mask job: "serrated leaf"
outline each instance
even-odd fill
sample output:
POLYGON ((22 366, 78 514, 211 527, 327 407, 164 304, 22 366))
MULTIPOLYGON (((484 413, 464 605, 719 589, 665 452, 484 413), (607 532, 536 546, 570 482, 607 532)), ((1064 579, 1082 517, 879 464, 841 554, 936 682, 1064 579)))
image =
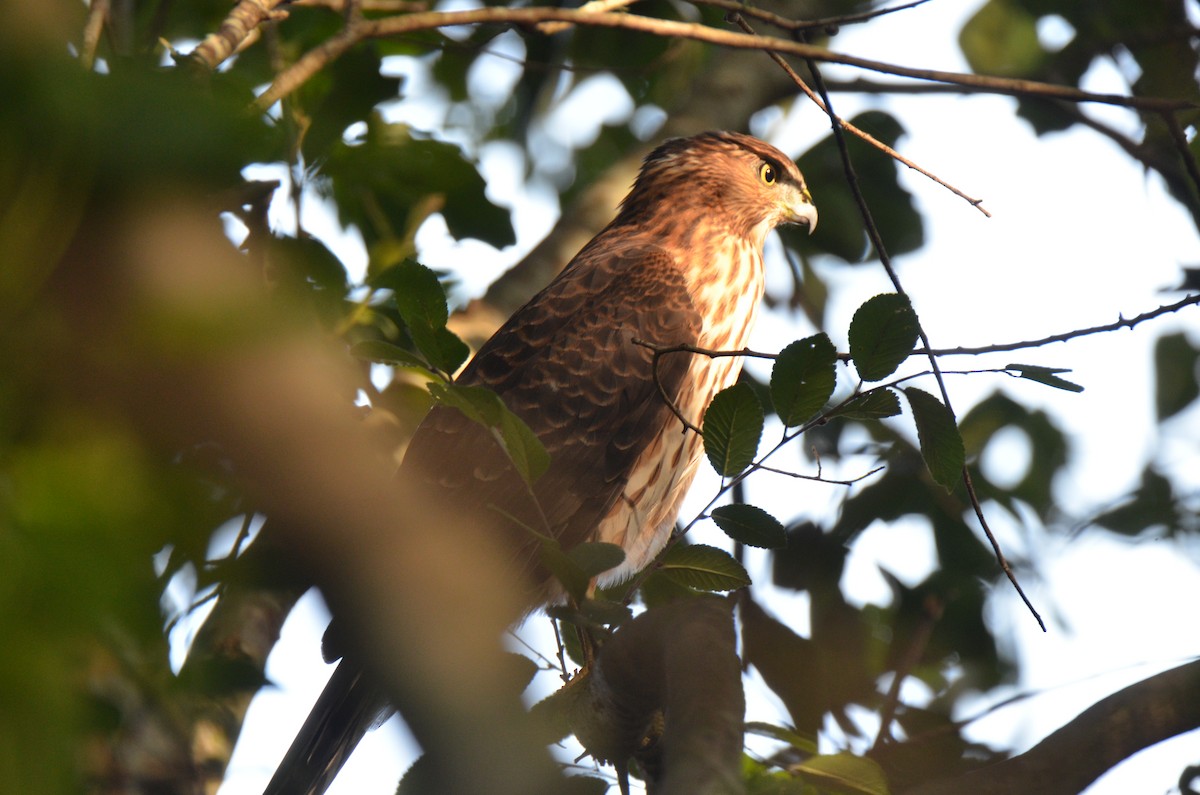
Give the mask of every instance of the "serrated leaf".
POLYGON ((851 357, 862 379, 869 382, 882 380, 892 374, 914 349, 918 336, 918 319, 907 296, 897 293, 887 293, 874 296, 856 310, 849 329, 849 341, 851 357))
POLYGON ((789 344, 778 354, 772 369, 770 384, 771 398, 777 413, 783 423, 789 427, 800 425, 819 411, 832 394, 836 384, 836 349, 826 334, 822 333, 789 344))
POLYGON ((495 393, 483 387, 434 382, 429 384, 430 392, 438 402, 456 408, 470 419, 491 429, 495 438, 504 450, 520 476, 529 484, 535 482, 548 468, 551 458, 540 440, 523 420, 511 411, 495 393))
POLYGON ((733 476, 743 471, 754 459, 762 433, 764 421, 763 409, 749 384, 740 383, 723 390, 715 396, 705 412, 702 424, 702 434, 705 453, 717 473, 724 477, 733 476))
POLYGON ((917 429, 922 456, 935 481, 951 492, 960 480, 965 458, 964 446, 952 412, 936 397, 918 388, 910 387, 903 389, 909 402, 917 429))
POLYGON ((405 259, 396 265, 387 269, 370 280, 372 287, 392 289, 397 308, 407 327, 415 345, 431 365, 447 373, 454 373, 469 355, 469 347, 445 327, 449 316, 445 292, 436 274, 430 269, 412 259, 405 259))
POLYGON ((889 389, 874 389, 860 394, 850 399, 829 414, 830 417, 841 417, 849 419, 874 420, 895 416, 901 413, 901 409, 898 396, 889 389))
POLYGON ((577 545, 566 554, 588 577, 593 577, 615 568, 623 563, 625 556, 623 548, 614 544, 603 542, 584 542, 577 545))
POLYGON ((791 768, 792 771, 821 789, 835 791, 849 795, 890 795, 886 778, 881 767, 874 760, 844 752, 830 755, 815 756, 791 768))
POLYGON ((432 270, 411 258, 405 258, 400 262, 369 279, 370 285, 378 289, 389 289, 393 291, 398 309, 407 323, 433 328, 446 326, 449 315, 445 292, 436 273, 432 270))
POLYGON ((1072 372, 1068 368, 1053 368, 1035 365, 1009 364, 1003 369, 1016 373, 1018 377, 1030 380, 1055 388, 1077 393, 1084 391, 1084 387, 1057 376, 1058 373, 1072 372))
POLYGON ((748 586, 752 583, 744 568, 727 552, 715 547, 697 544, 685 545, 677 544, 659 560, 659 570, 661 574, 677 584, 705 591, 728 591, 748 586))
POLYGON ((715 523, 733 540, 751 546, 770 549, 779 549, 785 547, 787 542, 786 531, 782 523, 766 511, 753 505, 737 503, 718 507, 712 511, 711 515, 715 523))

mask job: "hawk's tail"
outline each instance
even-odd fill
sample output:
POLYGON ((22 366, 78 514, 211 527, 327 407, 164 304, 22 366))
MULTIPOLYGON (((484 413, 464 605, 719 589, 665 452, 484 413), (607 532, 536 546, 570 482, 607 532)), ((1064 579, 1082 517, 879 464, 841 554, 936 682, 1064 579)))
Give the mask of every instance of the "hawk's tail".
POLYGON ((324 793, 363 736, 386 715, 387 702, 380 690, 367 682, 360 666, 344 659, 338 665, 265 790, 263 795, 320 795, 324 793))

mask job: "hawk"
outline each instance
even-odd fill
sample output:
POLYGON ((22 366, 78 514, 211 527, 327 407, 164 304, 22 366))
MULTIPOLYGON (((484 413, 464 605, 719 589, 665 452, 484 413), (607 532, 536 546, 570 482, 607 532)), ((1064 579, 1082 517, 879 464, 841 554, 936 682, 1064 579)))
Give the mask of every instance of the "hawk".
MULTIPOLYGON (((550 454, 550 468, 528 489, 489 430, 449 406, 434 407, 412 438, 399 476, 420 479, 433 498, 484 519, 507 535, 514 573, 529 580, 531 606, 556 595, 547 573, 539 571, 535 530, 554 537, 565 550, 585 541, 609 542, 625 550, 624 562, 601 579, 618 582, 643 568, 665 545, 702 456, 702 441, 680 418, 697 427, 712 396, 737 381, 741 358, 676 353, 655 358, 653 348, 686 344, 713 350, 739 350, 747 343, 764 289, 763 248, 766 234, 779 224, 817 225, 817 213, 803 178, 791 159, 766 142, 736 132, 709 132, 666 141, 651 152, 613 221, 573 258, 557 278, 511 317, 478 351, 456 382, 490 388, 535 432, 550 454)), ((385 703, 351 660, 343 659, 266 791, 268 795, 323 792, 385 703)))

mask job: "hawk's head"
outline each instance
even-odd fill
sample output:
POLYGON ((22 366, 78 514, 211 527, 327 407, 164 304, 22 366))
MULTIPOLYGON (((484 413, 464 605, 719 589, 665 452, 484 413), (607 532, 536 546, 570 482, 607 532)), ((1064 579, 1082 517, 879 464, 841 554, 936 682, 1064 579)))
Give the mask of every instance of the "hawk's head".
POLYGON ((811 232, 817 224, 817 212, 803 178, 793 161, 775 147, 751 136, 733 132, 707 132, 692 137, 671 139, 658 146, 646 159, 632 191, 624 201, 617 222, 653 227, 669 221, 673 226, 681 217, 695 224, 712 224, 724 227, 725 232, 751 240, 760 248, 767 232, 782 222, 806 224, 811 232))

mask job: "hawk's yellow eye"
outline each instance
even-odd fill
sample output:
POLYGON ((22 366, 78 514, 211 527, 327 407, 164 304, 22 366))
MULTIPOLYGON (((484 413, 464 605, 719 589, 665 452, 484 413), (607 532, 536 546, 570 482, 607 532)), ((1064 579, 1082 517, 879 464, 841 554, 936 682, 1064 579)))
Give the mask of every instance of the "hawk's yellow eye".
POLYGON ((760 178, 764 184, 771 185, 775 183, 777 179, 777 174, 776 169, 772 164, 764 162, 760 168, 760 178))

